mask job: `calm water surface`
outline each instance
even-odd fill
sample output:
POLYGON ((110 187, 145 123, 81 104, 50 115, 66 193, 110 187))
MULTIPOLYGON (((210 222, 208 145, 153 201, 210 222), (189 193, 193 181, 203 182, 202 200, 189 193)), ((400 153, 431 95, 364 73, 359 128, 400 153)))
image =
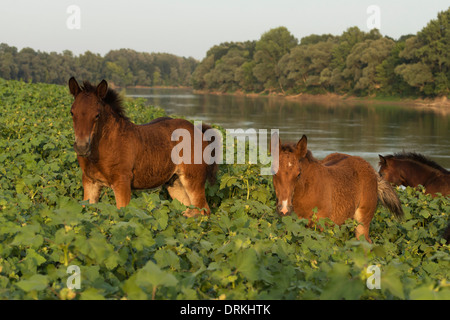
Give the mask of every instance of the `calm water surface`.
POLYGON ((368 104, 347 105, 342 103, 324 104, 299 102, 276 97, 250 97, 195 94, 189 89, 127 89, 126 96, 146 98, 149 104, 164 108, 168 114, 184 116, 189 119, 218 124, 227 129, 269 129, 279 129, 282 141, 297 142, 304 133, 308 136, 308 147, 317 158, 322 158, 333 152, 338 152, 361 156, 378 169, 378 154, 386 155, 404 150, 422 153, 446 168, 450 170, 450 112, 436 112, 411 106, 368 104))

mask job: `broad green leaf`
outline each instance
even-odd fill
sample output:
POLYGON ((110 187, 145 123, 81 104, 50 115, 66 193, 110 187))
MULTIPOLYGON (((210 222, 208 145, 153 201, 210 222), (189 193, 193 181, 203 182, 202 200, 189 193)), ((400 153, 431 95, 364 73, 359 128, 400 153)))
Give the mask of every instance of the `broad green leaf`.
POLYGON ((168 266, 175 269, 179 269, 180 267, 180 262, 178 257, 174 252, 170 250, 161 249, 156 252, 154 256, 157 262, 157 265, 161 268, 167 267, 168 266))
POLYGON ((258 268, 257 255, 254 249, 246 249, 237 252, 235 256, 233 265, 235 266, 237 271, 243 274, 243 276, 247 278, 252 281, 257 280, 259 276, 258 272, 258 268))
POLYGON ((384 292, 388 291, 389 292, 396 297, 401 299, 405 299, 404 286, 401 280, 401 276, 400 271, 393 266, 388 266, 382 270, 381 279, 381 290, 384 292))
POLYGON ((332 265, 330 270, 327 274, 328 282, 324 288, 320 296, 320 299, 327 300, 340 300, 344 299, 349 300, 356 300, 360 299, 366 287, 361 279, 351 276, 351 270, 349 265, 345 265, 341 263, 337 263, 332 265))
POLYGON ((94 288, 89 288, 80 293, 80 300, 105 300, 105 298, 102 293, 102 290, 94 288))
POLYGON ((125 281, 122 288, 123 290, 126 294, 128 299, 133 300, 145 300, 148 298, 147 295, 141 288, 137 283, 136 278, 136 274, 135 274, 125 281))
POLYGON ((37 253, 34 249, 27 249, 27 253, 26 258, 27 259, 33 260, 35 262, 36 266, 39 266, 47 261, 46 258, 45 258, 37 253))
POLYGON ((48 280, 47 276, 39 274, 35 274, 29 278, 18 282, 16 284, 19 288, 27 292, 34 290, 40 291, 46 289, 48 285, 48 280))
POLYGON ((172 287, 176 285, 178 281, 173 275, 167 272, 161 270, 159 266, 149 260, 143 268, 137 271, 136 283, 140 286, 147 287, 152 287, 165 286, 172 287))

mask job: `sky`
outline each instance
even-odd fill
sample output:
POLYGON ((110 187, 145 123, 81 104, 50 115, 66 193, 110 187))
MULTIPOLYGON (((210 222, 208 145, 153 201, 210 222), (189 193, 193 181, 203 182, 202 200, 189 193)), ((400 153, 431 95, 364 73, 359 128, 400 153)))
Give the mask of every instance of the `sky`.
POLYGON ((449 0, 313 0, 305 1, 293 0, 108 0, 0 0, 0 42, 20 49, 27 47, 46 52, 69 50, 78 55, 88 51, 104 55, 111 50, 127 48, 142 52, 164 52, 186 57, 193 57, 199 60, 203 59, 210 48, 224 42, 258 40, 263 33, 280 26, 284 26, 298 39, 313 34, 328 34, 339 35, 350 27, 356 26, 367 32, 374 26, 378 26, 382 34, 397 39, 402 35, 418 33, 429 21, 437 17, 438 12, 446 10, 450 7, 449 0))

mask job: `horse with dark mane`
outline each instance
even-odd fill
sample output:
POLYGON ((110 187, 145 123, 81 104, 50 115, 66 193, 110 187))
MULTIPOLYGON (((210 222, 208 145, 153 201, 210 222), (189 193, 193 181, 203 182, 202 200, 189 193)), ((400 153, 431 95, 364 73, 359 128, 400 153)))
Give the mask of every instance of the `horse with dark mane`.
MULTIPOLYGON (((217 163, 207 164, 202 156, 201 163, 194 163, 194 142, 192 138, 190 145, 192 158, 190 163, 183 162, 176 164, 171 158, 173 150, 177 142, 172 140, 172 135, 175 129, 183 129, 188 131, 193 138, 195 130, 202 136, 209 126, 205 125, 201 128, 197 128, 187 120, 165 117, 156 119, 147 124, 139 125, 132 123, 126 115, 119 95, 107 86, 105 79, 95 86, 86 81, 81 88, 73 76, 69 81, 69 89, 75 99, 71 108, 75 138, 74 148, 77 154, 77 158, 82 171, 82 182, 84 190, 84 199, 92 203, 98 202, 103 187, 109 187, 113 189, 118 208, 127 206, 131 198, 131 189, 148 189, 158 187, 165 184, 170 195, 173 199, 177 199, 186 206, 193 206, 200 209, 202 214, 210 214, 210 209, 207 203, 205 193, 205 185, 207 178, 210 184, 214 184, 217 167, 217 163)), ((191 216, 200 213, 198 209, 186 209, 185 216, 191 216)), ((202 141, 201 152, 206 148, 209 142, 202 141)))
POLYGON ((317 218, 329 218, 336 224, 340 225, 350 218, 355 219, 359 224, 356 229, 356 237, 363 235, 367 241, 371 242, 369 235, 369 228, 379 200, 399 219, 404 215, 401 204, 394 189, 386 181, 382 180, 369 163, 362 158, 345 154, 334 153, 321 160, 317 160, 307 148, 307 137, 303 136, 297 144, 282 144, 278 137, 278 161, 273 161, 273 182, 277 199, 277 210, 280 215, 286 215, 294 211, 299 217, 309 219, 311 226, 314 211, 317 218))
POLYGON ((380 168, 379 172, 382 177, 389 182, 395 185, 400 185, 414 187, 421 185, 425 188, 426 192, 435 197, 437 192, 443 195, 450 195, 450 172, 435 162, 418 153, 410 152, 403 152, 385 156, 379 155, 380 163, 379 161, 380 168))

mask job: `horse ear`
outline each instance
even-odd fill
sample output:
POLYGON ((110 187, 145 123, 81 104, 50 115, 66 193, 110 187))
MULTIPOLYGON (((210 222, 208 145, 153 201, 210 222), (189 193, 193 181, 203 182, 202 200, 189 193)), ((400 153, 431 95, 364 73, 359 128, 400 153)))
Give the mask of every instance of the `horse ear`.
POLYGON ((386 158, 381 155, 379 155, 380 163, 380 165, 385 165, 386 163, 386 158))
POLYGON ((78 84, 75 78, 73 77, 71 77, 68 84, 69 86, 70 93, 75 97, 81 92, 81 89, 78 84))
POLYGON ((106 81, 104 80, 102 80, 99 84, 96 89, 96 93, 97 95, 100 99, 104 99, 105 98, 108 91, 108 85, 106 81))
POLYGON ((298 156, 301 158, 305 157, 307 153, 307 139, 306 135, 303 135, 299 142, 298 142, 296 147, 298 156))

